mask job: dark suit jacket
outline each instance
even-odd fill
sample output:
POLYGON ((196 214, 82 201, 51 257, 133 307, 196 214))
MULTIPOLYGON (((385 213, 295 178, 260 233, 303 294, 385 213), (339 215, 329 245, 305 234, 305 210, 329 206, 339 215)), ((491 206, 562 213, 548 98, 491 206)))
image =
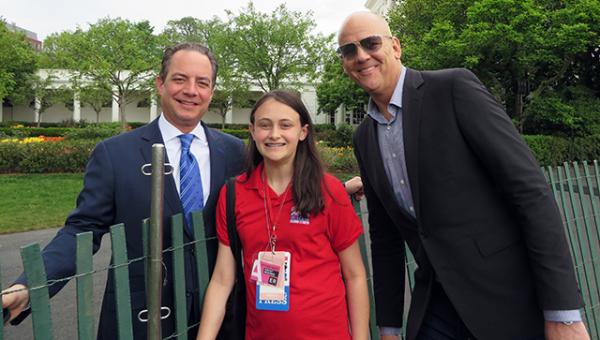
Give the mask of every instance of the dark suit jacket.
MULTIPOLYGON (((143 175, 140 170, 142 165, 151 163, 151 148, 154 143, 164 143, 158 125, 158 119, 148 125, 103 141, 96 146, 87 167, 84 179, 84 186, 77 200, 77 206, 70 214, 64 226, 42 252, 48 280, 72 276, 75 272, 76 234, 87 231, 93 231, 94 253, 99 249, 102 236, 109 231, 109 226, 124 222, 128 255, 130 259, 143 256, 141 220, 150 217, 151 177, 143 175)), ((215 208, 219 191, 226 179, 239 173, 244 158, 243 141, 204 126, 210 150, 211 182, 209 198, 203 210, 206 238, 216 237, 215 208)), ((133 328, 135 339, 146 339, 146 324, 137 321, 137 313, 146 307, 144 269, 144 261, 137 261, 129 266, 133 328)), ((98 337, 102 339, 114 339, 117 333, 113 270, 109 271, 101 312, 98 337)), ((164 216, 164 249, 171 245, 171 225, 170 216, 183 212, 173 177, 168 175, 165 179, 164 216)), ((199 307, 192 300, 197 297, 198 290, 193 250, 186 246, 185 259, 188 305, 188 315, 198 318, 199 307)), ((173 309, 173 286, 170 251, 164 257, 167 283, 163 288, 162 305, 173 309)), ((216 258, 217 241, 208 241, 208 261, 211 272, 216 258)), ((162 323, 163 336, 172 334, 174 330, 174 317, 172 316, 162 323)), ((57 284, 50 287, 50 296, 56 294, 65 284, 57 284)), ((184 241, 190 241, 190 236, 186 229, 184 241)), ((17 282, 25 283, 25 278, 20 277, 17 282)), ((199 322, 192 319, 189 324, 199 322)))
POLYGON ((531 335, 543 334, 543 310, 569 310, 581 308, 582 304, 560 215, 545 179, 531 153, 502 108, 473 74, 463 69, 423 72, 408 69, 403 90, 403 125, 406 163, 417 216, 416 220, 398 205, 384 169, 379 146, 375 121, 368 116, 355 132, 354 143, 368 204, 377 317, 379 326, 401 327, 404 304, 404 241, 408 244, 418 263, 407 328, 408 338, 414 340, 426 309, 432 282, 438 280, 471 332, 479 339, 514 339, 531 335))

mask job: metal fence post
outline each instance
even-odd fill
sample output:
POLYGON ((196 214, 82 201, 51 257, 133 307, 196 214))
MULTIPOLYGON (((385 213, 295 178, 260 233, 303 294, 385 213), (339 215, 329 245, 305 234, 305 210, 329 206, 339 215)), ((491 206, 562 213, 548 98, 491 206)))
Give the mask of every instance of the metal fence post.
POLYGON ((162 286, 162 259, 163 225, 164 179, 165 148, 163 144, 155 144, 152 146, 151 207, 150 228, 149 235, 149 255, 147 263, 147 281, 148 285, 146 289, 147 295, 148 318, 147 331, 147 338, 151 340, 158 340, 162 338, 161 327, 161 308, 162 286))

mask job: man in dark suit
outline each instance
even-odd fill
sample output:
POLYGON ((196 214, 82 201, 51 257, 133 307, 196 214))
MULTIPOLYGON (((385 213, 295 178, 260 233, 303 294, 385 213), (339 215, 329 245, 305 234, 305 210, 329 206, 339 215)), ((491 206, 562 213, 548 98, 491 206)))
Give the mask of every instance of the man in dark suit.
POLYGON ((345 73, 370 95, 368 115, 355 132, 354 145, 368 204, 377 317, 384 339, 393 339, 399 335, 404 307, 405 269, 405 241, 414 256, 418 265, 407 324, 408 339, 552 339, 589 339, 579 311, 582 303, 560 215, 544 177, 530 151, 501 107, 472 73, 464 69, 454 69, 423 72, 402 67, 400 42, 392 33, 384 19, 369 12, 358 12, 346 19, 338 35, 339 52, 345 73))
MULTIPOLYGON (((161 97, 162 115, 152 122, 133 131, 110 138, 98 144, 93 152, 84 176, 84 186, 77 200, 77 206, 68 217, 64 226, 43 252, 44 263, 49 280, 72 276, 75 272, 75 234, 87 231, 93 231, 94 253, 98 250, 103 235, 108 232, 111 225, 124 222, 129 259, 143 256, 142 237, 142 220, 150 216, 150 176, 142 175, 140 167, 151 162, 151 146, 156 143, 165 144, 167 158, 174 167, 173 175, 165 178, 164 234, 164 248, 171 246, 170 216, 184 211, 180 198, 181 180, 179 172, 183 141, 179 136, 190 133, 190 151, 196 160, 195 165, 199 171, 201 188, 196 186, 200 198, 194 203, 203 206, 204 225, 207 239, 215 236, 215 207, 219 190, 227 178, 238 174, 241 169, 244 145, 241 140, 206 127, 201 121, 209 106, 214 90, 217 72, 217 64, 211 52, 203 46, 196 44, 184 43, 165 50, 161 71, 156 80, 156 87, 161 97)), ((137 315, 139 311, 146 308, 144 268, 143 260, 131 264, 129 270, 134 338, 146 339, 146 324, 138 321, 137 315)), ((100 317, 98 339, 114 339, 117 334, 114 289, 114 274, 112 269, 109 273, 100 317)), ((199 321, 199 295, 195 261, 192 247, 185 247, 186 289, 189 325, 199 321)), ((173 280, 170 253, 166 253, 164 259, 166 284, 163 288, 162 304, 173 309, 173 280)), ((3 306, 11 309, 11 318, 16 317, 28 304, 28 291, 3 296, 3 306)), ((162 323, 163 336, 174 334, 175 324, 173 314, 162 323)), ((208 261, 211 272, 214 265, 217 243, 212 239, 208 244, 208 261)), ((25 287, 26 280, 22 275, 14 286, 6 290, 25 287)), ((63 287, 64 283, 50 286, 50 296, 54 295, 63 287)), ((193 239, 186 221, 185 238, 188 242, 193 239)), ((197 329, 192 329, 189 334, 194 339, 197 329)))

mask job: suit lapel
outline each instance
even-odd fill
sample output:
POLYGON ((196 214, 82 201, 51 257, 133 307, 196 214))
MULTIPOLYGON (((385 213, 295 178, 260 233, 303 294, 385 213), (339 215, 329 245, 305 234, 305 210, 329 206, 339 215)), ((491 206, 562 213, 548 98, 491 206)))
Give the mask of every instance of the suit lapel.
POLYGON ((226 169, 225 160, 226 156, 221 146, 220 136, 212 130, 203 125, 210 151, 210 166, 211 170, 210 189, 209 200, 214 200, 218 195, 219 191, 225 180, 226 169))
MULTIPOLYGON (((157 143, 164 144, 158 124, 158 119, 154 119, 145 129, 141 137, 144 142, 143 143, 140 150, 147 165, 152 163, 152 145, 157 143)), ((167 175, 165 178, 165 188, 164 197, 165 201, 173 213, 174 214, 180 213, 183 211, 181 203, 175 184, 173 175, 167 175)), ((165 158, 167 163, 169 162, 168 155, 165 154, 165 158)))
POLYGON ((421 73, 413 70, 406 69, 407 72, 404 85, 402 103, 403 101, 403 128, 405 151, 405 155, 407 170, 416 212, 417 220, 420 215, 419 193, 418 146, 422 100, 424 90, 420 88, 424 82, 422 78, 421 73))

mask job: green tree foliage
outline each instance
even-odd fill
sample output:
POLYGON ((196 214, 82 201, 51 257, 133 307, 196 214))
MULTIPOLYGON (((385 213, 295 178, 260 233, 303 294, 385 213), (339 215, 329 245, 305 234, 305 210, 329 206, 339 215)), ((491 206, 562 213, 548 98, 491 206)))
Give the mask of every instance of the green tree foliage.
POLYGON ((347 110, 354 111, 364 111, 365 106, 368 101, 368 95, 344 73, 339 57, 332 52, 325 61, 324 67, 320 81, 317 85, 316 89, 319 108, 319 112, 333 114, 340 106, 344 105, 347 110))
POLYGON ((108 84, 115 90, 113 94, 119 106, 119 112, 122 125, 125 129, 127 123, 126 114, 124 110, 125 105, 140 95, 148 96, 153 88, 153 81, 160 61, 163 44, 161 39, 153 34, 153 28, 147 20, 135 23, 122 19, 104 18, 91 25, 88 30, 78 29, 74 32, 65 32, 54 34, 47 38, 44 45, 45 58, 44 62, 48 67, 69 69, 74 71, 74 77, 79 77, 83 85, 87 82, 94 84, 108 84))
POLYGON ((0 106, 3 98, 9 98, 12 102, 17 103, 25 101, 29 90, 32 78, 37 68, 37 55, 26 39, 23 34, 9 31, 6 27, 4 22, 0 19, 0 106))
POLYGON ((596 0, 460 0, 400 0, 390 14, 391 27, 401 39, 404 49, 403 60, 409 65, 417 68, 430 69, 449 67, 468 67, 476 73, 498 99, 506 105, 507 111, 514 119, 518 127, 522 129, 529 118, 526 113, 535 111, 524 109, 529 104, 538 101, 538 97, 553 96, 558 88, 586 81, 589 85, 598 79, 598 48, 600 44, 600 3, 596 0), (583 70, 596 70, 591 75, 583 70))
POLYGON ((201 43, 211 49, 218 63, 218 75, 215 92, 210 106, 222 117, 222 127, 225 127, 225 120, 227 112, 234 106, 242 106, 246 104, 249 98, 249 84, 239 71, 236 52, 232 47, 233 42, 235 38, 230 26, 217 17, 207 20, 201 20, 191 17, 186 17, 176 21, 169 21, 165 30, 163 33, 169 42, 173 44, 184 41, 201 43))
POLYGON ((312 17, 312 12, 305 13, 294 11, 289 11, 284 4, 280 5, 270 14, 260 12, 255 9, 254 5, 250 2, 247 7, 241 10, 239 14, 228 11, 229 27, 234 38, 231 42, 230 49, 236 54, 236 62, 240 71, 248 82, 255 82, 264 92, 284 87, 296 88, 315 79, 325 51, 332 38, 312 33, 316 25, 312 17))

